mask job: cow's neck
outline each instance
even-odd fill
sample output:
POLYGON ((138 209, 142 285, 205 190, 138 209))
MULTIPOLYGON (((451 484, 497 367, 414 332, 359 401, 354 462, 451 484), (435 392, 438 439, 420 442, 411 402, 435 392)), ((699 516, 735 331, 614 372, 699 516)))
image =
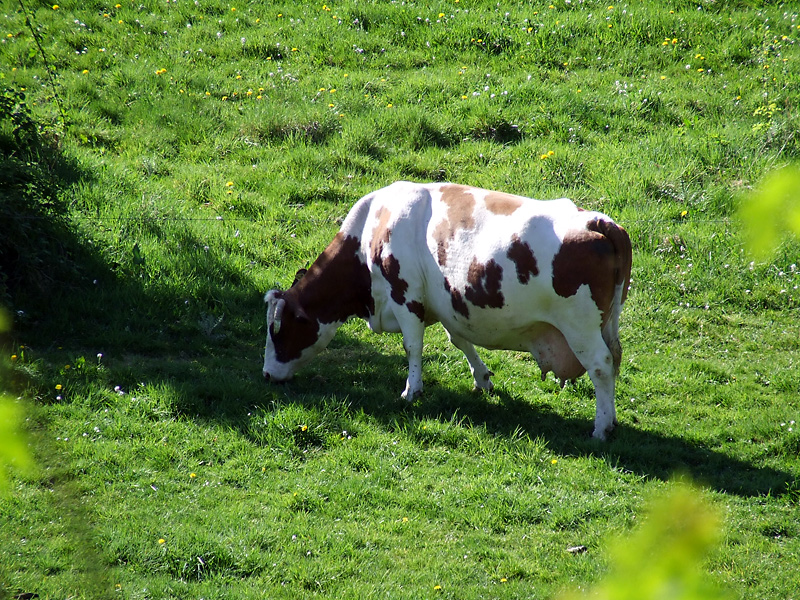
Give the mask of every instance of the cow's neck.
POLYGON ((371 281, 369 271, 360 258, 360 242, 358 238, 339 232, 329 245, 311 266, 306 273, 287 293, 294 294, 300 306, 305 310, 309 317, 315 319, 321 324, 342 323, 352 316, 356 316, 366 319, 374 312, 374 304, 371 293, 371 281))

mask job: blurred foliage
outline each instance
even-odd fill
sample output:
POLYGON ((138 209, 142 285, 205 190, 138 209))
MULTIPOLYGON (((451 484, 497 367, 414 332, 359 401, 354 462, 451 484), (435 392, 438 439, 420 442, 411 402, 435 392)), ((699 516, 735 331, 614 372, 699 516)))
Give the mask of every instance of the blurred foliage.
POLYGON ((686 483, 680 483, 674 490, 654 502, 644 523, 632 536, 619 538, 609 547, 611 570, 604 580, 584 595, 565 595, 562 600, 577 600, 582 597, 602 600, 721 600, 732 597, 710 581, 704 561, 720 538, 720 517, 712 507, 702 500, 698 492, 686 483))
POLYGON ((777 247, 786 235, 800 236, 800 166, 793 165, 771 172, 756 190, 745 198, 740 209, 740 215, 746 226, 746 234, 750 250, 757 258, 765 258, 777 247))
MULTIPOLYGON (((0 361, 0 495, 7 493, 9 486, 7 474, 8 467, 15 467, 24 471, 30 471, 33 467, 33 461, 29 452, 26 438, 23 432, 24 412, 21 404, 5 392, 9 381, 9 369, 5 355, 0 361)), ((0 334, 8 329, 9 322, 5 312, 0 307, 0 334)))

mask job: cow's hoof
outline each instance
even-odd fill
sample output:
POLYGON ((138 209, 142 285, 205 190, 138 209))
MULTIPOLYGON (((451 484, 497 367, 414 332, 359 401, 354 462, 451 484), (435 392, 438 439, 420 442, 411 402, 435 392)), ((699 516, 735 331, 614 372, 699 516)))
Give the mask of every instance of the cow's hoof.
POLYGON ((494 386, 491 380, 487 380, 481 383, 475 382, 473 388, 473 392, 484 392, 490 394, 494 391, 494 386))
POLYGON ((413 391, 405 390, 401 395, 402 399, 410 403, 421 396, 422 396, 422 390, 417 390, 413 391))
POLYGON ((601 441, 606 441, 608 436, 614 429, 614 425, 612 423, 606 427, 601 429, 596 427, 592 435, 592 438, 601 441))

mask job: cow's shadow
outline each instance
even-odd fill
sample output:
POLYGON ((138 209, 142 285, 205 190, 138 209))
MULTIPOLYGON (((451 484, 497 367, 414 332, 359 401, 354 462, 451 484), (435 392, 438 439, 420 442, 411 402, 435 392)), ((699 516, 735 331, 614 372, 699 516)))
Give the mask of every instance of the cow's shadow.
MULTIPOLYGON (((647 431, 627 422, 627 414, 605 442, 592 439, 594 394, 591 398, 592 416, 568 417, 555 411, 541 390, 534 393, 543 400, 532 402, 504 390, 502 384, 497 384, 490 399, 485 393, 470 390, 467 383, 454 385, 426 377, 423 396, 411 404, 398 398, 405 384, 406 360, 402 354, 384 354, 367 344, 342 336, 341 331, 329 350, 318 359, 327 363, 323 368, 312 364, 299 373, 297 378, 285 384, 267 384, 282 401, 312 406, 332 396, 346 398, 350 405, 389 427, 404 419, 413 418, 460 422, 472 426, 483 427, 492 434, 511 437, 521 433, 544 441, 552 452, 566 456, 588 456, 600 458, 616 469, 643 477, 667 481, 677 475, 687 476, 699 484, 720 492, 743 496, 778 496, 797 488, 797 475, 769 467, 755 465, 681 438, 647 431)), ((530 366, 530 388, 538 385, 538 372, 530 366)), ((464 360, 465 378, 470 379, 464 360)))

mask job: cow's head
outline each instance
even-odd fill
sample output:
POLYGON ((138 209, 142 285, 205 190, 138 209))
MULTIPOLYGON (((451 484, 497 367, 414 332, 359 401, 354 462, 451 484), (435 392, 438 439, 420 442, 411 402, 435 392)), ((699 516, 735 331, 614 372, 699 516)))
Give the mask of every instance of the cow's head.
POLYGON ((265 347, 263 373, 266 380, 285 381, 291 378, 299 368, 304 365, 325 348, 332 338, 339 324, 321 323, 312 315, 308 314, 303 306, 295 289, 295 285, 304 272, 299 272, 292 289, 286 291, 272 290, 264 296, 267 307, 267 333, 265 347))

